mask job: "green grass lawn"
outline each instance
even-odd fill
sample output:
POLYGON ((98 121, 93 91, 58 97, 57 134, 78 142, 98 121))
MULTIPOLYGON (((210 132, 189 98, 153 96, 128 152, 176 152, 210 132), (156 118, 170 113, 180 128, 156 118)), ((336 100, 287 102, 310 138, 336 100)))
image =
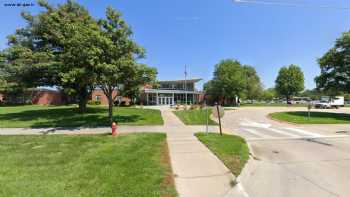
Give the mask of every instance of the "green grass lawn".
POLYGON ((270 103, 272 104, 264 103, 256 103, 250 104, 246 103, 248 104, 242 104, 239 106, 244 107, 307 107, 307 104, 295 104, 291 105, 280 103, 270 103))
POLYGON ((238 136, 224 134, 221 137, 220 134, 210 133, 208 135, 204 133, 197 133, 196 135, 198 139, 210 149, 231 171, 235 176, 238 176, 243 168, 249 157, 249 150, 247 145, 244 139, 238 136))
POLYGON ((131 134, 114 137, 107 135, 83 136, 64 136, 60 135, 38 136, 0 136, 0 196, 32 197, 41 196, 49 197, 58 196, 106 196, 131 197, 176 196, 169 159, 165 134, 148 133, 150 134, 131 134))
MULTIPOLYGON (((195 109, 193 110, 182 110, 174 111, 174 113, 184 124, 189 125, 205 125, 207 120, 206 118, 207 118, 206 114, 207 114, 205 109, 195 109)), ((211 125, 216 125, 216 122, 210 119, 209 117, 212 112, 212 111, 210 108, 208 111, 208 123, 211 125)))
MULTIPOLYGON (((108 117, 108 109, 104 106, 89 106, 86 114, 80 114, 76 111, 77 107, 73 106, 51 106, 29 105, 24 106, 0 107, 0 127, 7 128, 49 127, 86 127, 109 126, 108 117)), ((163 125, 163 120, 159 110, 147 109, 142 109, 130 107, 114 107, 114 119, 118 124, 137 125, 163 125)))
POLYGON ((318 112, 311 112, 311 116, 309 121, 308 117, 308 113, 305 111, 299 111, 295 112, 281 112, 273 113, 269 115, 272 119, 290 122, 292 123, 303 124, 350 124, 350 114, 338 113, 318 112))

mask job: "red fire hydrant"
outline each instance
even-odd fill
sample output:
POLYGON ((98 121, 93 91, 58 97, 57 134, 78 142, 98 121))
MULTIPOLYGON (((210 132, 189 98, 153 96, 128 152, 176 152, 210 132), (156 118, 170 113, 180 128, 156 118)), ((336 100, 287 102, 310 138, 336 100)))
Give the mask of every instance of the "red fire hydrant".
POLYGON ((114 122, 113 122, 111 127, 112 129, 112 136, 116 136, 117 134, 117 124, 114 122))

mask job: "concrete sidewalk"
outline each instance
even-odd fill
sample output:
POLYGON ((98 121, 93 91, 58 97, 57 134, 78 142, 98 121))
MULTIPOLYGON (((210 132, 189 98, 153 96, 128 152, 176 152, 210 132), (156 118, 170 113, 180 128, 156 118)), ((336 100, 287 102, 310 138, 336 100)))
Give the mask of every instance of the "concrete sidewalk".
POLYGON ((162 110, 162 115, 165 122, 167 134, 167 138, 173 171, 175 178, 176 187, 178 192, 181 197, 221 197, 226 195, 232 187, 235 178, 232 174, 220 160, 205 146, 192 134, 201 131, 184 125, 170 110, 162 110))
MULTIPOLYGON (((31 135, 54 134, 98 134, 111 133, 111 127, 83 128, 69 128, 63 127, 65 128, 0 128, 0 135, 31 135)), ((165 133, 169 130, 176 130, 176 126, 161 125, 157 125, 151 126, 152 125, 139 126, 120 125, 118 128, 118 133, 127 133, 150 132, 156 132, 165 133)), ((192 132, 192 133, 201 131, 205 131, 205 126, 186 126, 185 130, 192 132)), ((217 126, 209 126, 209 132, 217 132, 218 128, 217 126)))

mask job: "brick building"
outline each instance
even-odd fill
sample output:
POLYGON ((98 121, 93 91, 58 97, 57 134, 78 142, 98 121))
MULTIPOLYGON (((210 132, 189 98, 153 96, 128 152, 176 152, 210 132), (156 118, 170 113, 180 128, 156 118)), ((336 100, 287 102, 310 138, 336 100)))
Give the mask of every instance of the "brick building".
POLYGON ((49 88, 37 88, 33 89, 29 89, 21 93, 8 93, 4 92, 0 93, 0 103, 15 104, 28 104, 49 105, 57 105, 66 104, 66 103, 68 99, 60 90, 49 88))
MULTIPOLYGON (((108 99, 104 93, 103 90, 99 89, 95 89, 92 93, 91 98, 91 100, 96 102, 96 101, 101 103, 101 105, 108 105, 108 99)), ((115 90, 112 96, 116 98, 114 102, 116 105, 121 104, 129 105, 130 103, 130 99, 126 97, 118 96, 118 91, 115 90)))
POLYGON ((67 99, 64 94, 60 91, 59 90, 43 89, 37 89, 33 91, 32 98, 32 104, 45 105, 58 105, 65 104, 67 100, 67 99))
MULTIPOLYGON (((140 97, 139 101, 145 105, 160 105, 191 104, 197 104, 202 102, 204 98, 203 92, 199 91, 195 88, 195 83, 199 82, 202 79, 188 79, 184 80, 175 80, 159 81, 158 87, 153 87, 150 85, 146 85, 140 89, 140 97)), ((36 89, 28 91, 22 96, 7 96, 4 94, 0 94, 0 102, 13 103, 29 103, 43 105, 60 105, 70 103, 75 103, 73 98, 71 98, 58 89, 54 88, 36 88, 36 89)), ((102 89, 97 88, 92 92, 90 100, 96 102, 100 103, 102 105, 108 105, 108 100, 102 89)), ((125 105, 129 105, 131 101, 128 97, 118 96, 118 91, 114 91, 112 96, 116 98, 115 99, 114 104, 117 105, 121 104, 125 105)))

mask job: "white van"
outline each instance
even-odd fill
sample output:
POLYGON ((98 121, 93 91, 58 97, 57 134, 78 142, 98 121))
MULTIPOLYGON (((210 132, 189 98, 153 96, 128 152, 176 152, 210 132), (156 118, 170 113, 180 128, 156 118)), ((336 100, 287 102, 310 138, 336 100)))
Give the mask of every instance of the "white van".
POLYGON ((327 96, 322 96, 319 102, 315 103, 315 108, 320 108, 324 109, 344 107, 345 103, 344 102, 344 97, 342 96, 337 96, 333 97, 327 96))

